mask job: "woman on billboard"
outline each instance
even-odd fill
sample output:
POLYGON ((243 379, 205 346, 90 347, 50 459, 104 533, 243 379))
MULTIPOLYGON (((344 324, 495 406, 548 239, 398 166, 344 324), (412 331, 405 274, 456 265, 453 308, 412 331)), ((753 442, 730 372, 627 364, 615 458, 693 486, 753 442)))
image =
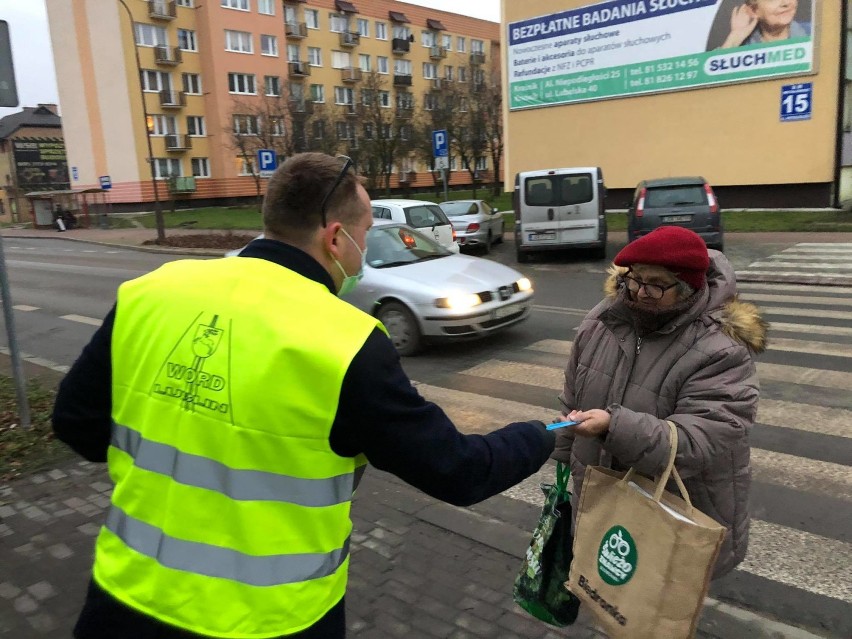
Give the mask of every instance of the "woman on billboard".
POLYGON ((800 37, 809 37, 811 33, 811 22, 797 21, 798 0, 746 0, 743 4, 733 8, 730 19, 730 32, 719 48, 729 48, 747 45, 773 42, 800 37))

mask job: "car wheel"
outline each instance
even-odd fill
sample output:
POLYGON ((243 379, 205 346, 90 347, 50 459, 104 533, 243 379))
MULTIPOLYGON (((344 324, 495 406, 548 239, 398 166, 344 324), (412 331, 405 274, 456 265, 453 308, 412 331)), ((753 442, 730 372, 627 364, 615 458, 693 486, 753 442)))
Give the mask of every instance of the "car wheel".
POLYGON ((496 239, 496 243, 501 244, 503 243, 503 235, 505 231, 505 227, 501 224, 501 226, 499 234, 498 234, 496 239))
POLYGON ((486 240, 484 244, 484 253, 486 254, 490 253, 492 244, 493 242, 493 237, 491 231, 489 231, 486 240))
POLYGON ((391 340, 398 353, 403 356, 410 356, 416 354, 422 347, 422 337, 418 323, 411 311, 401 303, 395 302, 389 302, 382 305, 378 313, 378 318, 383 324, 387 330, 391 340))

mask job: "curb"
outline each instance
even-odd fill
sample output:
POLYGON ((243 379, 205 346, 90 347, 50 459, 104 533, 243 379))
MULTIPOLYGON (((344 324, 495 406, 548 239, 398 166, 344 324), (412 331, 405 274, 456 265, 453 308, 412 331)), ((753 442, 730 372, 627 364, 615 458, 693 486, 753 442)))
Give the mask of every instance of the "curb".
POLYGON ((7 235, 0 232, 0 236, 5 240, 16 239, 62 240, 124 249, 150 253, 169 254, 199 255, 204 256, 222 257, 225 254, 220 250, 197 248, 165 247, 157 246, 144 246, 137 244, 128 244, 75 237, 44 235, 27 235, 23 234, 7 235))

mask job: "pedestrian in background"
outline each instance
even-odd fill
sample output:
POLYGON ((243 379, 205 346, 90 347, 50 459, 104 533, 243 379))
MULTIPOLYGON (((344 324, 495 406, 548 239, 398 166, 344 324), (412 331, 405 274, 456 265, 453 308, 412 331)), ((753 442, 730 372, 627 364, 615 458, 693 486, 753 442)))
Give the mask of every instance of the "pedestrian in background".
POLYGON ((677 428, 678 446, 675 464, 694 506, 726 527, 727 533, 715 566, 714 579, 728 573, 745 558, 748 540, 750 480, 749 431, 755 419, 759 392, 754 355, 764 351, 767 325, 754 305, 738 301, 733 267, 722 253, 707 249, 701 237, 688 229, 666 225, 632 242, 616 255, 606 286, 606 297, 585 317, 574 340, 560 400, 564 410, 563 418, 578 421, 578 426, 560 429, 554 459, 570 464, 574 485, 574 518, 587 465, 602 465, 620 471, 632 467, 651 478, 660 475, 669 458, 670 420, 677 428))
POLYGON ((336 638, 345 636, 344 601, 349 560, 351 498, 368 461, 434 497, 458 505, 473 504, 505 490, 537 471, 553 451, 554 439, 541 422, 515 423, 483 436, 461 434, 440 408, 421 397, 402 369, 398 355, 379 321, 336 297, 354 288, 361 276, 372 215, 369 197, 348 159, 307 152, 290 158, 272 175, 263 205, 264 235, 233 258, 175 261, 119 287, 116 304, 61 384, 53 418, 56 435, 90 461, 107 461, 115 486, 110 509, 96 544, 93 577, 74 635, 80 639, 112 638, 245 637, 336 638))

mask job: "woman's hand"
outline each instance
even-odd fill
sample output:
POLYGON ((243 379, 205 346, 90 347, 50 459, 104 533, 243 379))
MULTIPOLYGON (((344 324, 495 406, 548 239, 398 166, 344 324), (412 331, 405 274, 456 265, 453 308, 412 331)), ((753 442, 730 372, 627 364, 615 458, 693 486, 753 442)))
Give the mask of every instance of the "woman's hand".
POLYGON ((745 40, 749 37, 756 27, 758 22, 757 17, 752 8, 745 4, 733 9, 730 22, 731 31, 723 43, 720 48, 729 48, 741 46, 745 40))
POLYGON ((606 433, 609 429, 611 419, 611 415, 606 410, 598 409, 592 409, 587 411, 581 411, 573 410, 569 415, 562 415, 566 421, 576 421, 580 423, 570 428, 576 433, 574 434, 585 437, 596 437, 606 433))

